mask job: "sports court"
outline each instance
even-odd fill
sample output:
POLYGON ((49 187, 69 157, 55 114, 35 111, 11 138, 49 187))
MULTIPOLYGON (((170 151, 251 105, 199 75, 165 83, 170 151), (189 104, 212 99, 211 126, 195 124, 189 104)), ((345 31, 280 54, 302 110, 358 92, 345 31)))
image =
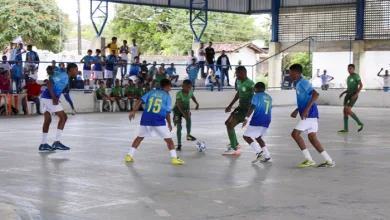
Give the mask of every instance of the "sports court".
MULTIPOLYGON (((137 133, 139 113, 135 122, 129 122, 126 113, 81 114, 70 116, 64 132, 63 143, 72 148, 69 152, 39 153, 38 146, 40 142, 42 117, 3 118, 0 130, 1 147, 0 152, 0 219, 45 219, 78 220, 108 219, 112 220, 127 219, 227 219, 231 220, 244 219, 300 220, 305 219, 390 219, 389 202, 390 193, 389 162, 390 153, 387 124, 383 121, 388 117, 388 110, 379 108, 354 108, 366 126, 362 133, 356 133, 354 122, 350 120, 350 134, 342 136, 335 132, 342 127, 342 107, 320 106, 319 139, 337 164, 335 168, 295 168, 303 159, 301 152, 291 138, 290 133, 298 121, 289 117, 295 107, 274 107, 271 127, 265 140, 273 158, 273 164, 250 164, 255 157, 251 148, 241 139, 244 129, 236 128, 243 154, 238 158, 229 158, 221 156, 228 141, 224 121, 228 115, 222 110, 201 110, 193 113, 193 135, 207 144, 207 152, 199 153, 192 142, 184 142, 183 151, 178 153, 187 163, 183 166, 171 166, 169 153, 164 143, 159 139, 146 139, 135 155, 135 164, 125 164, 124 159, 131 142, 137 133)), ((309 147, 314 160, 318 163, 322 162, 322 157, 309 147)), ((54 140, 55 132, 49 132, 48 142, 54 140)), ((51 129, 55 129, 57 119, 53 119, 51 129)))

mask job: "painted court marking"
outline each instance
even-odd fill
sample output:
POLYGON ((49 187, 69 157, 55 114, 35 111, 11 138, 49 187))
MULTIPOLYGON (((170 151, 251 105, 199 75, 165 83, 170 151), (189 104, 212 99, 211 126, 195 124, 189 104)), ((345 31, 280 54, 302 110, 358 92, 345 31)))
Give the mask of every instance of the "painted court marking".
POLYGON ((224 204, 224 202, 220 200, 214 200, 214 202, 220 204, 224 204))
POLYGON ((155 201, 148 197, 143 197, 139 199, 143 201, 146 203, 151 204, 155 203, 155 201))
POLYGON ((170 217, 171 216, 167 211, 163 210, 155 210, 158 215, 162 217, 170 217))

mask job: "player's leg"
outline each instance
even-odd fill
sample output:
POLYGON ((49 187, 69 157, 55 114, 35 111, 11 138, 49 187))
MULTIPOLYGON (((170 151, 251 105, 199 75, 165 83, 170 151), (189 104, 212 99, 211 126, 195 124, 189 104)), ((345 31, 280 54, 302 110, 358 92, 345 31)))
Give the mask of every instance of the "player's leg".
MULTIPOLYGON (((65 126, 67 120, 67 116, 65 112, 63 110, 55 112, 56 114, 59 118, 58 124, 57 128, 56 139, 52 146, 54 148, 52 149, 61 150, 70 150, 70 148, 62 144, 61 141, 63 130, 65 126)), ((59 103, 58 105, 60 105, 59 103)))
MULTIPOLYGON (((262 140, 262 136, 258 136, 260 137, 256 138, 257 143, 259 144, 263 153, 263 154, 260 159, 261 162, 272 162, 272 157, 271 159, 270 153, 267 146, 266 145, 263 139, 262 140)), ((262 129, 264 129, 263 127, 262 129)))
POLYGON ((249 125, 244 133, 243 138, 252 148, 256 153, 256 159, 251 163, 255 163, 259 161, 260 161, 261 158, 263 153, 258 143, 253 140, 253 138, 258 137, 258 127, 252 126, 249 125))
POLYGON ((176 150, 179 151, 181 151, 182 143, 182 115, 178 112, 174 112, 174 125, 176 125, 177 129, 176 133, 177 137, 178 146, 176 150))
POLYGON ((312 128, 312 123, 310 123, 310 121, 306 119, 307 120, 301 120, 299 123, 292 132, 291 135, 301 150, 305 159, 298 167, 301 168, 305 167, 314 166, 315 164, 307 148, 306 147, 305 143, 301 136, 302 131, 307 131, 312 128))
POLYGON ((47 138, 50 125, 52 120, 51 117, 51 113, 47 111, 45 111, 44 114, 44 120, 42 130, 42 140, 40 145, 39 148, 40 151, 52 151, 54 150, 51 146, 47 144, 47 138))
POLYGON ((319 167, 334 167, 335 165, 335 163, 329 155, 324 149, 319 141, 317 137, 316 132, 312 132, 308 134, 308 136, 309 140, 316 150, 324 157, 325 161, 318 166, 319 167))
POLYGON ((191 116, 191 112, 188 111, 188 114, 190 114, 190 117, 188 119, 184 119, 186 120, 186 127, 187 135, 186 137, 188 141, 196 141, 197 139, 193 136, 191 135, 192 121, 191 116))
MULTIPOLYGON (((134 140, 130 149, 129 150, 127 155, 125 159, 126 162, 134 162, 134 156, 135 152, 140 145, 144 138, 144 137, 137 136, 134 140)), ((141 129, 140 130, 141 132, 141 129)))
POLYGON ((346 107, 346 111, 349 116, 355 120, 358 126, 358 132, 362 131, 364 126, 364 125, 360 120, 358 117, 352 110, 353 105, 356 103, 356 98, 355 100, 351 100, 350 104, 347 106, 346 107))
POLYGON ((134 98, 132 97, 129 98, 130 106, 130 111, 133 111, 134 98))
POLYGON ((166 138, 164 139, 167 144, 172 160, 172 164, 175 165, 181 165, 185 164, 185 162, 177 157, 177 152, 176 152, 174 143, 172 139, 173 138, 166 138))
POLYGON ((227 151, 222 154, 225 155, 231 155, 236 156, 240 155, 240 152, 238 150, 238 144, 236 134, 234 129, 239 123, 235 117, 233 116, 237 113, 233 112, 225 122, 226 127, 230 142, 230 146, 227 151))

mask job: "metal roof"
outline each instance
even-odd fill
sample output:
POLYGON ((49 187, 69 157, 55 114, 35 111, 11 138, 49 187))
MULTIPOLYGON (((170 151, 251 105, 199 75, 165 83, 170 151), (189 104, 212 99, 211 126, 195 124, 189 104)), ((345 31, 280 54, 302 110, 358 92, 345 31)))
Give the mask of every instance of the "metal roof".
MULTIPOLYGON (((271 6, 272 0, 208 0, 209 5, 208 6, 209 11, 244 14, 267 13, 271 12, 271 6)), ((129 4, 151 6, 164 7, 184 9, 189 9, 190 5, 190 0, 108 0, 108 2, 116 3, 129 4)), ((280 0, 281 7, 299 7, 321 5, 327 5, 342 4, 355 3, 357 0, 280 0)), ((92 0, 95 1, 101 1, 99 0, 92 0)))

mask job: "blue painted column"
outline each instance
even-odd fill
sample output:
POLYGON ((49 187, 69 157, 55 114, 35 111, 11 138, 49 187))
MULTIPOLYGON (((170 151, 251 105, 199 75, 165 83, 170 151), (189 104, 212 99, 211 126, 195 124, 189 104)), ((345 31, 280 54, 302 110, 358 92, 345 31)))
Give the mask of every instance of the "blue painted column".
POLYGON ((356 33, 355 40, 363 40, 364 38, 364 14, 365 4, 365 0, 356 0, 356 33))
POLYGON ((280 0, 272 0, 271 12, 272 20, 272 31, 271 42, 278 42, 279 40, 279 35, 278 31, 279 27, 279 14, 280 4, 280 0))

